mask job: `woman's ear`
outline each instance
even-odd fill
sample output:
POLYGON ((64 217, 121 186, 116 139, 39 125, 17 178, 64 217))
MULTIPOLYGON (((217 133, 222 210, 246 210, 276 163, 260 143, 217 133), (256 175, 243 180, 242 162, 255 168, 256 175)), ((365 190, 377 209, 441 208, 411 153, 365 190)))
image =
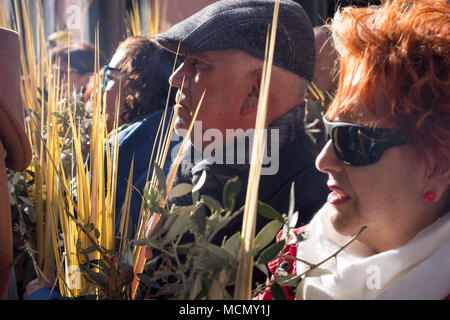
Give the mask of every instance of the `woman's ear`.
POLYGON ((445 169, 447 170, 435 170, 429 175, 428 180, 429 190, 433 191, 436 195, 436 200, 446 197, 448 190, 450 186, 450 169, 445 169))
POLYGON ((245 116, 254 113, 256 113, 258 106, 259 97, 261 80, 262 76, 262 70, 256 70, 251 73, 250 77, 251 85, 246 98, 242 106, 241 107, 240 114, 245 116))

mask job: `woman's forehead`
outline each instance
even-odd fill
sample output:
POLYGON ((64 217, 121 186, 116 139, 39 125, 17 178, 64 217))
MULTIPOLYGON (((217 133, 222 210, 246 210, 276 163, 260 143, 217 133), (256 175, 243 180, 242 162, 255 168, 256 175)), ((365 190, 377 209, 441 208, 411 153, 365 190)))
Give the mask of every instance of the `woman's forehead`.
POLYGON ((364 103, 360 102, 352 102, 352 105, 349 107, 347 106, 341 110, 337 110, 333 118, 328 120, 337 121, 348 122, 366 126, 374 127, 393 128, 393 124, 387 114, 381 110, 378 110, 383 108, 377 108, 377 112, 376 114, 372 111, 365 107, 364 103))
POLYGON ((121 48, 116 51, 110 61, 109 66, 113 68, 117 68, 119 65, 124 59, 127 54, 128 50, 124 48, 121 48))

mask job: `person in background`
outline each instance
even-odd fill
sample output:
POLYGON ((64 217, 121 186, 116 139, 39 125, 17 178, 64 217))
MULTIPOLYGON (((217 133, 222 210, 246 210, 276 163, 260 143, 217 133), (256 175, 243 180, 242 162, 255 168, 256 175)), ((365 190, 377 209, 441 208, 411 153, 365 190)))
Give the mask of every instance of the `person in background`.
MULTIPOLYGON (((92 45, 83 43, 74 43, 69 46, 57 47, 53 48, 50 52, 52 64, 54 69, 53 72, 55 76, 59 71, 60 80, 62 84, 68 85, 69 77, 70 79, 70 91, 74 90, 78 93, 84 94, 88 83, 95 70, 95 49, 92 45), (70 66, 68 65, 69 61, 69 54, 70 56, 70 66)), ((99 51, 99 66, 102 66, 106 62, 103 54, 99 51)))
POLYGON ((315 144, 317 150, 321 150, 326 142, 322 120, 323 115, 332 101, 338 84, 339 57, 332 40, 330 31, 327 25, 324 25, 314 28, 315 41, 316 47, 316 62, 314 72, 313 80, 308 89, 307 94, 307 100, 305 114, 305 127, 307 132, 315 144))
MULTIPOLYGON (((417 1, 399 0, 386 2, 379 8, 345 8, 336 14, 332 24, 333 36, 341 58, 341 70, 337 95, 324 117, 326 132, 330 139, 316 160, 317 168, 328 175, 328 186, 331 191, 326 204, 315 216, 309 225, 298 232, 307 231, 310 236, 305 241, 289 246, 285 251, 301 260, 282 259, 270 263, 269 267, 273 273, 282 263, 284 271, 301 275, 310 269, 302 260, 314 265, 333 255, 362 230, 358 238, 336 256, 320 266, 321 270, 330 271, 314 277, 303 276, 295 295, 300 299, 450 299, 450 154, 450 5, 445 1, 417 1)), ((292 291, 285 288, 288 298, 294 298, 292 291)), ((271 298, 271 292, 266 292, 263 298, 271 298)))
MULTIPOLYGON (((316 61, 313 79, 314 84, 323 92, 332 94, 336 91, 338 83, 339 57, 338 53, 331 38, 332 34, 327 25, 322 25, 322 26, 314 28, 315 41, 316 47, 316 61)), ((327 94, 325 97, 325 103, 327 104, 331 103, 331 98, 327 94)), ((308 94, 308 98, 313 99, 317 97, 308 94)))
MULTIPOLYGON (((130 124, 143 119, 156 111, 163 109, 166 104, 169 85, 166 81, 173 70, 175 55, 162 49, 155 41, 148 37, 140 36, 131 36, 120 43, 108 64, 101 71, 102 89, 106 96, 107 127, 110 132, 113 128, 116 106, 118 102, 119 118, 119 126, 123 129, 130 124)), ((91 79, 85 99, 87 100, 87 111, 92 112, 93 105, 92 100, 94 84, 92 76, 91 79)))
POLYGON ((17 171, 24 171, 28 166, 32 157, 32 153, 28 138, 24 128, 24 113, 20 90, 19 53, 19 36, 17 32, 11 30, 0 28, 0 70, 1 68, 0 77, 0 299, 8 299, 8 283, 10 279, 11 271, 11 266, 13 259, 13 247, 11 213, 8 184, 6 173, 7 168, 17 171))
MULTIPOLYGON (((160 122, 167 102, 175 99, 176 90, 169 90, 169 78, 175 65, 175 54, 163 49, 156 41, 147 37, 137 36, 128 38, 119 45, 109 64, 104 68, 103 88, 106 95, 107 114, 114 115, 116 100, 119 104, 119 125, 121 125, 119 136, 119 157, 117 178, 116 199, 117 224, 120 224, 121 211, 125 196, 131 164, 134 159, 133 184, 130 207, 131 227, 130 234, 133 234, 138 222, 143 192, 150 163, 150 158, 160 122)), ((167 175, 171 164, 169 156, 163 169, 167 175)), ((165 125, 167 127, 170 113, 172 109, 169 107, 165 125)), ((171 143, 169 149, 170 153, 176 143, 171 143)), ((108 119, 106 123, 111 123, 108 119)))

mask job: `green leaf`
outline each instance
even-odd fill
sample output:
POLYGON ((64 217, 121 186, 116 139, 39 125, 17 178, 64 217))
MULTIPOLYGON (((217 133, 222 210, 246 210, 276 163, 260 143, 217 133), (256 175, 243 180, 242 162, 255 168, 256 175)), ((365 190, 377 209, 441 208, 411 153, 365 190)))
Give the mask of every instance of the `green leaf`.
POLYGON ((179 245, 177 246, 176 251, 177 253, 181 255, 185 255, 189 253, 191 250, 194 244, 192 243, 184 243, 186 244, 179 245))
POLYGON ((190 220, 190 214, 191 213, 187 212, 178 216, 175 221, 170 228, 165 238, 166 238, 167 241, 174 240, 178 235, 183 233, 190 229, 191 225, 190 220))
POLYGON ((154 164, 154 168, 155 172, 158 182, 158 190, 164 194, 165 196, 166 192, 166 178, 163 170, 158 166, 156 162, 154 164))
POLYGON ((148 246, 150 242, 149 240, 145 238, 141 238, 141 239, 134 240, 133 243, 136 247, 143 246, 148 246))
POLYGON ((199 234, 204 234, 206 227, 206 217, 205 210, 203 206, 200 206, 192 215, 193 230, 199 234))
POLYGON ((215 245, 211 244, 209 244, 208 249, 212 255, 223 261, 225 263, 232 260, 233 258, 233 256, 226 250, 225 249, 215 245))
POLYGON ((12 184, 15 185, 18 183, 22 176, 23 175, 19 172, 17 173, 15 173, 11 181, 12 184))
POLYGON ((198 265, 199 270, 203 270, 209 273, 216 273, 223 269, 226 266, 233 262, 234 260, 233 256, 229 252, 223 248, 216 246, 212 244, 209 244, 203 258, 198 265))
POLYGON ((202 276, 203 275, 199 274, 195 277, 194 283, 189 293, 189 299, 191 300, 195 300, 199 293, 201 292, 202 288, 202 276))
POLYGON ((270 246, 261 253, 257 261, 257 264, 263 264, 265 265, 277 257, 280 252, 284 247, 285 246, 285 242, 286 241, 282 240, 270 246))
POLYGON ((197 192, 193 192, 192 195, 192 202, 193 204, 197 204, 199 200, 200 195, 199 191, 195 191, 197 192))
POLYGON ((156 257, 146 262, 144 266, 144 270, 148 270, 154 266, 156 265, 156 264, 162 257, 161 255, 157 255, 156 257))
POLYGON ((245 253, 246 258, 247 257, 251 256, 255 256, 259 253, 259 249, 253 248, 255 249, 252 249, 245 253))
POLYGON ((258 208, 257 210, 260 215, 272 220, 277 220, 281 222, 281 223, 285 223, 284 219, 278 211, 269 205, 263 202, 259 201, 258 202, 258 208))
POLYGON ((12 194, 15 192, 15 188, 13 184, 8 181, 8 191, 11 195, 12 194))
MULTIPOLYGON (((149 235, 150 239, 154 239, 164 233, 168 231, 171 226, 178 216, 178 214, 177 213, 173 213, 169 215, 163 215, 159 221, 152 233, 149 235)), ((146 244, 149 245, 151 244, 146 244)))
POLYGON ((211 211, 215 211, 222 212, 223 210, 223 208, 219 201, 207 195, 202 195, 201 198, 202 202, 209 207, 211 211))
POLYGON ((192 185, 185 183, 181 183, 171 188, 168 193, 168 197, 174 198, 181 197, 185 195, 190 193, 192 191, 193 187, 192 185))
POLYGON ((27 198, 22 196, 18 196, 19 199, 24 203, 29 206, 35 207, 33 206, 35 206, 33 202, 27 198))
POLYGON ((273 299, 276 300, 287 300, 285 293, 281 286, 277 283, 273 283, 270 287, 271 287, 271 291, 273 299))
POLYGON ((186 213, 190 213, 196 210, 197 207, 195 205, 191 205, 189 206, 185 206, 177 207, 173 212, 171 215, 181 215, 186 213))
POLYGON ((82 243, 81 239, 78 239, 76 245, 77 252, 78 250, 79 252, 82 248, 82 243))
POLYGON ((209 230, 217 230, 217 228, 220 222, 221 218, 220 214, 216 212, 215 212, 209 216, 207 222, 209 230))
POLYGON ((302 279, 302 278, 295 274, 288 274, 290 275, 282 276, 277 276, 276 279, 277 283, 281 284, 282 286, 297 287, 297 286, 300 282, 302 279))
POLYGON ((238 177, 234 177, 236 178, 229 179, 226 183, 223 190, 223 204, 226 210, 229 211, 233 211, 235 204, 235 197, 238 195, 241 188, 241 183, 238 177))
POLYGON ((153 278, 160 279, 165 279, 171 276, 177 275, 175 273, 175 272, 170 271, 166 270, 158 270, 153 274, 153 278))
POLYGON ((140 282, 147 286, 154 288, 161 288, 160 284, 156 281, 152 280, 148 275, 141 273, 137 273, 139 274, 135 274, 139 277, 140 282))
POLYGON ((99 246, 98 245, 94 245, 94 246, 89 247, 85 249, 81 250, 80 254, 89 254, 95 252, 99 250, 99 246))
POLYGON ((87 274, 88 277, 97 285, 105 289, 109 288, 109 283, 108 279, 104 274, 96 272, 88 267, 84 265, 81 265, 80 268, 83 273, 87 274))
POLYGON ((306 273, 305 275, 309 277, 320 277, 320 276, 332 274, 332 272, 330 270, 321 268, 314 268, 306 273))
POLYGON ((274 220, 270 222, 258 233, 258 234, 255 239, 255 243, 254 247, 260 250, 267 246, 267 245, 271 243, 278 233, 283 225, 280 221, 274 220))
POLYGON ((241 244, 241 239, 240 232, 236 232, 233 236, 226 240, 224 244, 224 249, 235 256, 239 253, 240 248, 241 244))

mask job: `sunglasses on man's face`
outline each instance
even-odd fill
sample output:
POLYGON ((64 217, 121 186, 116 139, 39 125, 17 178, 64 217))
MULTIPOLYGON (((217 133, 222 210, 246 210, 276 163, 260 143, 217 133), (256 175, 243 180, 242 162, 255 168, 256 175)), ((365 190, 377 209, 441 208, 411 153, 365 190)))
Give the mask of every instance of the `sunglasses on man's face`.
POLYGON ((324 116, 323 118, 327 137, 331 138, 334 150, 338 159, 347 165, 352 166, 365 166, 373 164, 379 161, 384 151, 392 147, 401 146, 407 144, 401 133, 397 130, 381 128, 372 128, 351 123, 345 122, 329 122, 324 116))

